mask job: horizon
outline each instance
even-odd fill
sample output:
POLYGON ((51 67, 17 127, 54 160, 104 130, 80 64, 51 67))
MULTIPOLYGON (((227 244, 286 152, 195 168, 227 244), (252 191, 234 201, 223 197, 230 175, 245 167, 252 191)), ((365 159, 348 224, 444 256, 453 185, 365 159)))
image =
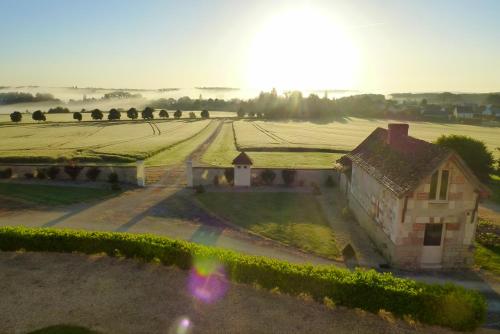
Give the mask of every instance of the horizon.
POLYGON ((0 24, 0 30, 9 32, 0 37, 4 50, 0 55, 0 69, 3 85, 21 86, 102 88, 107 89, 146 89, 212 87, 230 87, 267 91, 274 87, 281 91, 299 90, 308 91, 342 90, 390 94, 403 92, 422 93, 442 92, 487 93, 500 91, 500 46, 493 42, 500 40, 500 24, 494 18, 500 10, 500 3, 490 0, 473 3, 462 1, 419 2, 387 0, 377 4, 367 0, 353 2, 320 0, 310 1, 276 1, 271 4, 262 1, 246 2, 222 0, 209 3, 189 1, 178 4, 174 1, 151 1, 144 3, 137 1, 75 1, 49 0, 42 2, 30 0, 12 1, 0 2, 0 11, 9 14, 0 24))

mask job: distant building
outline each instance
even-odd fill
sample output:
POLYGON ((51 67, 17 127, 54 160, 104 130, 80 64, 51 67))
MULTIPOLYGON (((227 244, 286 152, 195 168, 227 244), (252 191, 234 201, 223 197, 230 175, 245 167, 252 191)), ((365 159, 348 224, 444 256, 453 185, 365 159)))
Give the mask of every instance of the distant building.
POLYGON ((495 106, 491 105, 487 105, 485 109, 482 113, 482 115, 484 118, 493 119, 499 119, 500 121, 500 107, 495 106))
POLYGON ((450 118, 450 113, 447 109, 447 108, 442 106, 433 104, 429 104, 422 107, 421 108, 420 113, 422 117, 427 119, 444 120, 449 120, 450 118))
POLYGON ((234 169, 234 185, 237 187, 249 187, 251 184, 251 167, 253 164, 253 162, 249 156, 245 152, 241 152, 232 162, 234 169))
POLYGON ((470 266, 473 262, 473 242, 477 224, 479 198, 487 196, 488 190, 477 178, 461 158, 454 152, 446 148, 408 136, 408 124, 389 124, 389 129, 377 128, 357 147, 338 161, 341 165, 341 188, 346 194, 350 208, 360 224, 368 233, 379 249, 393 266, 408 269, 431 268, 457 268, 470 266))
POLYGON ((453 116, 457 119, 470 119, 479 118, 480 114, 476 112, 475 108, 471 105, 462 105, 460 106, 455 106, 453 113, 453 116))

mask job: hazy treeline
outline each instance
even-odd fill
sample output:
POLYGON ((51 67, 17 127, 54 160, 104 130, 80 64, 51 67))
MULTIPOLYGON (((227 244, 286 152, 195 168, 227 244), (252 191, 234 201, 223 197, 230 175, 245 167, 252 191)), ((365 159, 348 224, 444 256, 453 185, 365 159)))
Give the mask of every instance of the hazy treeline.
POLYGON ((425 100, 429 103, 438 104, 457 104, 470 103, 482 105, 486 105, 491 104, 496 105, 500 105, 500 93, 456 93, 444 92, 442 93, 401 93, 391 94, 392 98, 397 100, 414 101, 420 101, 425 100))
POLYGON ((213 110, 222 111, 236 111, 241 103, 241 100, 235 99, 231 100, 215 99, 210 98, 208 99, 192 99, 186 96, 178 99, 170 98, 164 98, 152 101, 149 106, 156 109, 178 110, 176 109, 185 110, 206 110, 215 111, 213 110))
POLYGON ((38 93, 34 95, 30 93, 18 92, 9 92, 5 93, 0 93, 0 105, 6 105, 20 103, 48 102, 60 102, 60 100, 56 98, 51 94, 38 93))

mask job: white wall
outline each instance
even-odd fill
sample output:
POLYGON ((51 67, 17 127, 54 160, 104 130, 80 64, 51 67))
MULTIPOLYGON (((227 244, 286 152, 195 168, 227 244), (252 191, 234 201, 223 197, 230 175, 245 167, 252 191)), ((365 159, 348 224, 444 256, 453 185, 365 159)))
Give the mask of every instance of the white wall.
POLYGON ((238 187, 247 187, 251 185, 251 166, 245 165, 235 165, 234 168, 234 185, 238 187))

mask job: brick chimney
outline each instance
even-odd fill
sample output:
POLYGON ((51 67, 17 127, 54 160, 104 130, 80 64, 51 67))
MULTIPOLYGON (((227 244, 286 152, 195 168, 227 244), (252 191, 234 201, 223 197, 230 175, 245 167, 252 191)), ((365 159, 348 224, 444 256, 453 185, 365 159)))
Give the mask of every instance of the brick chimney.
POLYGON ((408 136, 408 134, 409 124, 399 123, 390 123, 388 126, 388 130, 387 143, 390 145, 396 145, 399 143, 403 142, 408 136))

